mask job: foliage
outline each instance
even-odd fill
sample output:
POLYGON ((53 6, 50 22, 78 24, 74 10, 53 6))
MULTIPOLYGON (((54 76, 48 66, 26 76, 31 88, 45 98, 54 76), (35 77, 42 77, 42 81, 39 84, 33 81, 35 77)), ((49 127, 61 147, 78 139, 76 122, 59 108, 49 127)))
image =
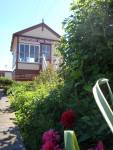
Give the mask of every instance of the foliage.
POLYGON ((64 88, 65 91, 71 91, 67 95, 68 99, 72 100, 69 106, 76 110, 77 118, 76 125, 74 129, 77 133, 79 142, 85 148, 85 144, 88 148, 88 143, 92 143, 100 139, 106 139, 110 132, 97 107, 95 103, 94 99, 92 95, 92 88, 98 78, 102 78, 105 77, 111 80, 111 85, 113 88, 113 68, 112 70, 113 62, 113 41, 112 37, 113 33, 113 2, 110 0, 80 0, 78 1, 74 1, 71 8, 72 10, 72 15, 64 21, 64 25, 65 33, 64 37, 62 37, 61 42, 59 48, 63 57, 62 71, 62 75, 65 79, 64 88))
POLYGON ((6 85, 10 85, 14 82, 10 79, 5 77, 0 77, 0 84, 1 86, 4 85, 2 86, 6 85))
POLYGON ((62 112, 65 108, 63 101, 60 97, 61 97, 60 91, 63 86, 63 81, 61 78, 60 79, 56 73, 49 69, 44 72, 40 74, 40 75, 36 80, 31 83, 16 83, 8 92, 10 93, 9 97, 12 105, 16 112, 16 115, 17 121, 21 129, 22 135, 25 141, 26 146, 29 150, 33 150, 40 149, 42 142, 41 144, 41 139, 42 133, 52 128, 57 130, 57 128, 60 132, 64 132, 59 122, 59 117, 62 112), (29 84, 33 86, 34 87, 29 89, 29 84))
POLYGON ((0 77, 0 88, 3 88, 5 90, 5 94, 9 88, 13 83, 14 82, 10 79, 5 77, 0 77))
POLYGON ((36 78, 34 82, 37 84, 43 84, 50 83, 54 83, 54 81, 57 82, 59 80, 58 75, 55 71, 54 72, 51 65, 49 65, 47 70, 40 73, 36 78))

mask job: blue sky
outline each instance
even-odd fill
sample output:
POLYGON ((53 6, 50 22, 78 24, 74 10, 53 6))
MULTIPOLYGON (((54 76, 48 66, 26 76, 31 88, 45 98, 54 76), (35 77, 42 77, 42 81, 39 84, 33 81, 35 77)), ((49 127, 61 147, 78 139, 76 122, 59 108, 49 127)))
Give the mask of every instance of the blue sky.
POLYGON ((57 32, 62 35, 63 34, 62 27, 62 22, 64 19, 70 15, 70 2, 71 4, 72 0, 27 0, 0 0, 0 45, 0 70, 11 70, 12 66, 12 55, 10 51, 10 46, 11 42, 12 34, 18 31, 37 24, 41 22, 42 20, 42 18, 44 18, 44 22, 57 32))

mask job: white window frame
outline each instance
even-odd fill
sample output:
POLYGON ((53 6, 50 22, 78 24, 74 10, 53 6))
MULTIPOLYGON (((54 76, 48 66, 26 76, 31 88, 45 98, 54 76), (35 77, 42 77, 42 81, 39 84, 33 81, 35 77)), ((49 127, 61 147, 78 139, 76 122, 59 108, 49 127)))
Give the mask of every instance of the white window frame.
MULTIPOLYGON (((19 49, 18 62, 25 63, 37 63, 35 64, 40 63, 40 44, 27 43, 19 43, 19 49), (20 45, 23 44, 25 47, 25 45, 29 45, 29 59, 30 57, 30 46, 35 46, 33 47, 38 46, 39 47, 39 51, 38 62, 31 62, 27 61, 29 62, 25 61, 20 61, 20 45)), ((25 51, 24 53, 24 58, 25 56, 25 51)))

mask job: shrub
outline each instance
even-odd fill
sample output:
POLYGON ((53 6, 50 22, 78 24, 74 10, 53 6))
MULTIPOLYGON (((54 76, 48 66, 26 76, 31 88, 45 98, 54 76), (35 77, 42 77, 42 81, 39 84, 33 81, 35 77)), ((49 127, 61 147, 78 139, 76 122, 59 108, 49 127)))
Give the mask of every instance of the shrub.
MULTIPOLYGON (((71 121, 72 126, 65 127, 69 129, 72 128, 76 131, 78 140, 80 144, 80 148, 86 150, 87 150, 89 146, 96 143, 95 139, 97 140, 101 139, 105 139, 106 137, 109 133, 106 123, 102 120, 100 119, 101 115, 96 108, 96 107, 95 103, 91 104, 91 107, 89 107, 90 98, 87 102, 85 97, 85 101, 78 99, 78 98, 71 82, 64 82, 57 74, 49 80, 47 79, 43 80, 43 74, 47 76, 47 72, 45 71, 34 81, 29 83, 27 82, 22 83, 20 82, 13 85, 8 92, 10 93, 10 97, 11 103, 14 108, 16 112, 16 115, 17 121, 20 127, 23 138, 24 138, 25 144, 28 150, 36 150, 41 148, 41 138, 44 132, 50 129, 53 129, 59 132, 61 136, 61 146, 64 147, 63 140, 63 129, 64 129, 61 122, 62 115, 67 114, 68 112, 68 117, 69 121, 71 121), (70 112, 71 109, 71 120, 68 111, 70 112), (99 126, 98 122, 100 122, 101 120, 101 126, 99 126), (73 112, 76 112, 76 116, 75 116, 73 112), (95 131, 96 127, 98 130, 95 131)), ((66 117, 63 117, 63 124, 66 117)), ((80 94, 84 93, 81 92, 80 94)), ((67 121, 66 124, 67 126, 67 121)))
POLYGON ((12 85, 13 81, 14 80, 8 79, 10 78, 0 77, 0 86, 11 85, 12 85))
POLYGON ((16 83, 8 90, 8 91, 11 103, 14 108, 16 112, 16 115, 17 121, 20 127, 22 135, 24 139, 26 146, 28 150, 32 150, 40 149, 41 147, 41 138, 43 133, 51 128, 55 129, 62 132, 63 135, 63 129, 60 124, 60 120, 59 116, 61 115, 63 109, 64 110, 65 110, 65 106, 62 98, 61 97, 61 90, 63 86, 63 80, 54 72, 49 68, 49 69, 44 72, 40 74, 40 76, 35 79, 35 81, 28 83, 29 82, 20 83, 22 82, 16 83), (30 90, 29 88, 30 85, 30 90))
POLYGON ((13 82, 14 81, 8 78, 2 77, 0 77, 0 88, 3 88, 5 93, 6 93, 8 89, 12 86, 13 82))

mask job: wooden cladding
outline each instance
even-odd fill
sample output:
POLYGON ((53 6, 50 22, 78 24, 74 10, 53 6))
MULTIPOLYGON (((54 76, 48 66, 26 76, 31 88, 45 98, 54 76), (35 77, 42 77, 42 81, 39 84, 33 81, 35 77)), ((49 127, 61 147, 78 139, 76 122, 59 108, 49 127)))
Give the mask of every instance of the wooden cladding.
POLYGON ((17 81, 29 81, 34 80, 34 79, 39 73, 39 71, 31 70, 15 70, 13 73, 13 79, 17 81))
POLYGON ((32 43, 38 44, 42 43, 47 44, 52 44, 53 42, 53 40, 45 39, 38 38, 28 37, 22 36, 24 37, 20 36, 22 37, 19 37, 19 42, 32 43))

